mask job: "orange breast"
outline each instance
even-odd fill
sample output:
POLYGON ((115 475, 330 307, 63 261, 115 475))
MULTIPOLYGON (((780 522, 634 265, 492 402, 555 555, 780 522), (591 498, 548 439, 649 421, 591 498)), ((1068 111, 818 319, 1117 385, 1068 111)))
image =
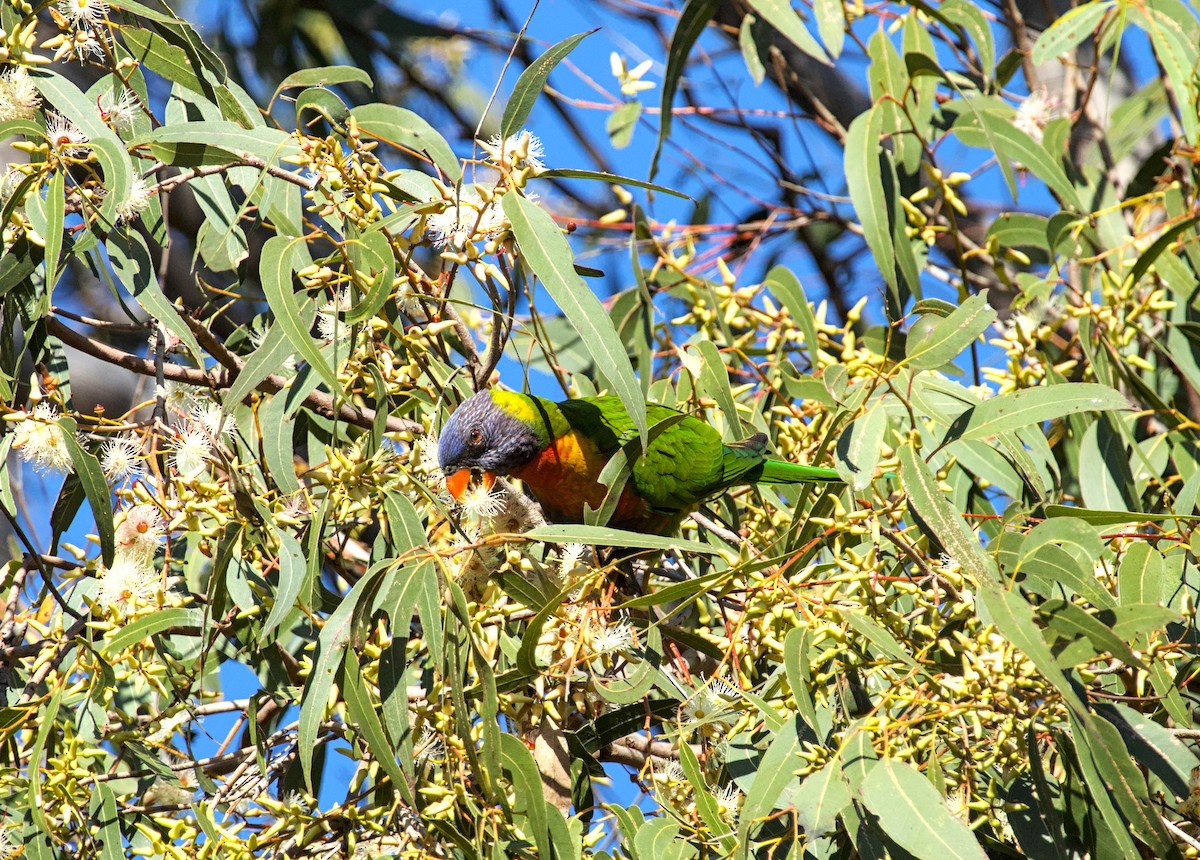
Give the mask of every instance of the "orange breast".
MULTIPOLYGON (((528 464, 512 472, 513 476, 522 480, 539 501, 548 519, 558 523, 584 522, 584 503, 593 508, 599 508, 608 489, 597 480, 607 462, 606 458, 591 441, 575 430, 558 438, 528 464)), ((620 528, 639 528, 640 521, 650 513, 631 487, 626 486, 609 525, 620 528)))

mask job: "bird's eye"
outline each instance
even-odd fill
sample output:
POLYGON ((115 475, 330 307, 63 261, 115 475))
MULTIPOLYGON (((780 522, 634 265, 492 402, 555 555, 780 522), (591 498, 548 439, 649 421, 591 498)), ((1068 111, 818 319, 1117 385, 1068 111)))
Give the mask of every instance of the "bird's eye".
POLYGON ((469 443, 473 446, 481 446, 483 443, 483 433, 481 428, 477 427, 471 429, 468 439, 469 443))

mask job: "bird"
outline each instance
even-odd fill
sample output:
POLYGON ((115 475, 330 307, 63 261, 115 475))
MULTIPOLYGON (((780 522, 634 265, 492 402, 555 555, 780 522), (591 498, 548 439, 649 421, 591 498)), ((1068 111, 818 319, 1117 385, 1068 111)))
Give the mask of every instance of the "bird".
MULTIPOLYGON (((449 493, 460 502, 475 481, 489 492, 498 476, 518 477, 539 502, 547 519, 556 524, 584 523, 585 506, 598 510, 608 490, 598 479, 612 457, 640 434, 622 402, 617 396, 584 397, 561 401, 491 388, 472 395, 451 414, 439 436, 437 454, 449 493)), ((836 470, 786 462, 766 455, 768 436, 759 432, 740 442, 725 443, 717 429, 700 418, 660 404, 645 404, 651 438, 644 457, 631 456, 633 466, 608 524, 612 528, 652 535, 671 536, 686 517, 706 501, 735 486, 763 483, 843 482, 836 470)))

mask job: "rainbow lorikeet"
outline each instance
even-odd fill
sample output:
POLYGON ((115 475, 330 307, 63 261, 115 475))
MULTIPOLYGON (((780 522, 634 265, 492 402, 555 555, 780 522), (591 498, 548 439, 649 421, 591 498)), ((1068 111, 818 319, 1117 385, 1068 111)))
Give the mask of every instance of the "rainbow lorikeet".
MULTIPOLYGON (((560 402, 522 394, 493 390, 474 394, 453 413, 442 431, 437 454, 450 494, 461 500, 476 475, 489 490, 498 474, 520 478, 539 501, 548 519, 560 523, 584 522, 585 505, 599 509, 608 489, 597 480, 612 456, 639 433, 619 398, 612 396, 574 399, 560 402)), ((775 460, 766 456, 767 437, 761 433, 734 444, 724 444, 718 431, 703 420, 661 405, 647 404, 649 426, 675 418, 652 436, 645 457, 636 457, 609 526, 650 534, 669 535, 683 519, 708 499, 732 487, 756 483, 841 482, 837 471, 775 460)))

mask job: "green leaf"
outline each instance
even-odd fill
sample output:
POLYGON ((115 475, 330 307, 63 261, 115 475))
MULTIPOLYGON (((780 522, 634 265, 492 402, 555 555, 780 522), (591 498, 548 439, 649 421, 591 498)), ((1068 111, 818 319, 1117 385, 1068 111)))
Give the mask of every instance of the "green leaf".
POLYGON ((1128 450, 1124 438, 1108 415, 1102 415, 1087 428, 1079 444, 1078 478, 1082 499, 1089 509, 1108 510, 1126 510, 1136 506, 1133 474, 1130 466, 1128 450))
POLYGON ((909 497, 909 503, 930 533, 978 584, 990 583, 998 581, 998 573, 992 560, 985 555, 977 537, 943 494, 933 473, 928 466, 916 453, 911 444, 906 444, 899 449, 900 469, 900 480, 909 497))
POLYGON ((362 132, 400 149, 426 156, 454 184, 462 179, 461 163, 442 135, 422 117, 412 111, 392 105, 374 103, 354 108, 352 112, 362 132))
POLYGON ((749 6, 765 21, 777 30, 805 54, 827 65, 831 65, 828 55, 807 29, 799 15, 786 0, 748 0, 749 6))
POLYGON ((1125 552, 1118 569, 1118 595, 1123 605, 1146 603, 1153 604, 1161 602, 1166 581, 1165 562, 1162 554, 1147 542, 1139 541, 1132 543, 1125 552))
POLYGON ((107 783, 99 782, 95 786, 90 808, 92 820, 98 829, 93 838, 92 844, 98 848, 98 852, 93 855, 98 860, 124 860, 125 854, 116 801, 112 788, 107 783))
POLYGON ((198 361, 204 354, 191 331, 174 305, 167 299, 158 282, 155 267, 144 239, 139 232, 132 230, 110 232, 106 245, 113 271, 119 281, 148 314, 177 336, 198 361))
POLYGON ((314 313, 311 299, 294 291, 292 274, 307 264, 307 248, 303 239, 275 235, 268 239, 262 249, 260 261, 260 279, 265 297, 278 325, 282 328, 295 350, 324 380, 335 397, 340 399, 342 389, 335 373, 311 335, 310 328, 314 313))
POLYGON ((839 760, 831 760, 815 772, 806 776, 797 789, 790 793, 789 800, 797 819, 807 838, 814 839, 834 831, 837 818, 853 799, 839 760))
POLYGON ((547 803, 543 796, 541 775, 529 750, 518 737, 508 734, 499 735, 501 760, 504 766, 512 774, 514 791, 514 809, 518 812, 524 812, 528 819, 532 837, 538 848, 538 856, 548 858, 554 856, 550 847, 547 803))
POLYGON ((995 47, 991 24, 977 4, 968 0, 946 0, 937 7, 938 14, 961 29, 973 42, 979 55, 980 65, 985 83, 990 80, 995 66, 995 47))
POLYGON ((987 291, 969 297, 947 317, 938 320, 923 337, 910 337, 906 344, 906 362, 914 368, 925 369, 938 368, 951 361, 971 345, 996 319, 996 311, 987 304, 987 291))
POLYGON ((324 719, 336 672, 343 661, 343 655, 350 643, 352 620, 359 601, 368 587, 374 585, 374 577, 364 575, 345 596, 326 620, 318 636, 317 649, 312 670, 308 678, 302 695, 298 729, 298 753, 304 779, 309 791, 313 792, 313 756, 317 746, 318 730, 324 719))
POLYGON ((386 734, 362 675, 362 668, 353 649, 346 649, 345 656, 344 686, 343 691, 349 719, 356 724, 372 756, 379 764, 394 786, 409 803, 414 803, 410 784, 398 765, 395 752, 386 734))
POLYGON ((1066 383, 1019 390, 991 398, 963 413, 949 430, 943 445, 956 439, 983 439, 1005 432, 1083 412, 1094 411, 1125 410, 1129 408, 1128 400, 1117 391, 1107 386, 1094 383, 1066 383))
POLYGON ((271 633, 295 607, 295 602, 307 577, 308 567, 301 544, 290 534, 277 526, 273 530, 280 544, 277 575, 277 586, 272 606, 259 636, 267 642, 271 633))
POLYGON ((1045 147, 1013 124, 1011 111, 983 110, 971 110, 960 115, 952 130, 964 144, 1002 154, 1001 158, 1019 162, 1045 183, 1064 205, 1076 211, 1087 211, 1074 185, 1067 176, 1058 158, 1050 154, 1045 147))
POLYGON ((887 412, 881 402, 876 402, 870 409, 852 421, 840 435, 835 450, 835 465, 840 475, 854 491, 861 491, 870 485, 879 462, 888 424, 887 412))
POLYGON ((613 185, 630 186, 663 193, 687 200, 693 199, 687 194, 665 186, 625 176, 599 171, 564 168, 553 168, 538 173, 534 179, 564 178, 572 178, 605 182, 613 185))
POLYGON ((58 418, 58 425, 72 461, 72 465, 91 508, 101 546, 103 564, 108 567, 113 564, 115 553, 115 534, 110 486, 95 455, 81 447, 78 441, 77 426, 74 420, 68 416, 58 418))
POLYGON ((652 180, 657 172, 658 164, 665 141, 670 135, 673 116, 673 102, 680 82, 684 74, 691 49, 707 27, 709 22, 721 7, 722 0, 687 0, 680 14, 669 48, 665 73, 663 77, 660 106, 660 127, 648 174, 652 180))
POLYGON ((285 90, 297 88, 317 86, 324 87, 347 83, 359 83, 371 89, 374 85, 371 76, 364 70, 352 66, 336 65, 308 68, 295 72, 285 77, 273 94, 269 103, 272 104, 285 90))
POLYGON ((52 295, 58 276, 58 264, 63 244, 65 220, 65 174, 63 170, 58 170, 53 173, 47 186, 46 207, 46 228, 44 232, 45 246, 45 288, 48 295, 52 295))
POLYGON ((831 59, 837 59, 841 53, 844 42, 846 25, 846 18, 843 0, 814 0, 813 9, 817 24, 818 32, 826 48, 831 59))
POLYGON ((884 110, 877 104, 854 119, 847 132, 844 150, 844 170, 849 194, 863 231, 864 238, 889 289, 892 304, 897 312, 903 306, 901 289, 897 267, 899 249, 895 247, 890 216, 895 201, 886 195, 884 183, 884 156, 880 149, 883 136, 884 110))
POLYGON ((743 846, 742 857, 746 854, 751 829, 782 803, 791 804, 791 795, 784 796, 790 784, 797 780, 796 772, 806 763, 800 754, 805 750, 800 738, 804 730, 800 718, 796 717, 786 722, 776 733, 759 763, 739 816, 739 840, 743 846))
POLYGON ((614 546, 634 548, 686 551, 712 555, 718 549, 708 544, 683 539, 651 535, 603 527, 580 525, 547 525, 538 527, 520 535, 525 539, 559 544, 577 542, 595 546, 614 546))
POLYGON ((897 760, 884 758, 866 774, 861 790, 863 802, 879 819, 880 828, 893 841, 922 860, 986 860, 987 856, 969 828, 950 812, 943 798, 926 778, 911 766, 897 760))
MULTIPOLYGON (((738 43, 748 73, 756 86, 760 85, 765 78, 765 68, 760 53, 756 31, 757 18, 751 14, 745 14, 739 29, 738 43)), ((822 3, 828 3, 832 0, 821 0, 822 3)))
MULTIPOLYGON (((629 146, 643 110, 643 106, 640 101, 630 101, 621 105, 610 114, 605 124, 605 129, 609 136, 612 146, 617 149, 623 149, 629 146)), ((539 176, 544 175, 547 171, 543 171, 539 176)))
POLYGON ((149 615, 144 616, 122 627, 101 646, 101 653, 109 658, 118 655, 128 648, 151 636, 161 633, 173 627, 196 628, 203 630, 208 622, 204 610, 180 607, 168 607, 149 615))
POLYGON ((596 364, 598 370, 620 398, 639 433, 643 450, 647 444, 648 430, 645 402, 628 354, 603 305, 572 268, 573 256, 569 245, 552 218, 540 207, 519 194, 504 194, 503 209, 510 222, 522 256, 578 333, 596 364))
POLYGON ((769 271, 764 283, 767 288, 785 307, 800 326, 805 338, 805 345, 810 357, 810 367, 814 370, 820 366, 819 353, 820 347, 815 318, 812 308, 801 283, 791 270, 783 266, 776 266, 769 271))
POLYGON ((1040 65, 1051 61, 1063 53, 1071 51, 1092 34, 1100 24, 1101 20, 1115 7, 1116 3, 1106 2, 1090 2, 1070 9, 1041 33, 1034 46, 1030 57, 1033 63, 1040 65))
POLYGON ((597 31, 593 29, 567 38, 554 45, 522 72, 515 85, 502 117, 500 133, 502 137, 507 138, 518 133, 526 121, 543 90, 551 72, 582 40, 597 31))

